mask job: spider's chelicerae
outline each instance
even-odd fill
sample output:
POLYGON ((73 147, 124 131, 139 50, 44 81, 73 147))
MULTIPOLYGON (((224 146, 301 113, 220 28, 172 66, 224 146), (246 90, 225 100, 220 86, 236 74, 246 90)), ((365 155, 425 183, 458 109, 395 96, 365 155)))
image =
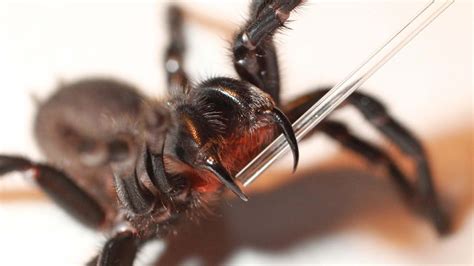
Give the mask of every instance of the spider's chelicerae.
MULTIPOLYGON (((232 44, 233 62, 240 79, 216 77, 198 83, 190 82, 183 68, 183 55, 185 47, 182 25, 182 14, 178 8, 172 6, 168 12, 170 42, 166 51, 165 66, 167 74, 169 97, 161 101, 150 100, 130 85, 110 79, 87 79, 61 85, 54 95, 40 105, 35 124, 35 136, 49 163, 38 163, 19 156, 0 155, 0 176, 13 171, 29 171, 38 185, 57 203, 72 216, 89 227, 103 231, 110 235, 100 254, 90 261, 90 265, 132 265, 139 248, 150 239, 161 238, 173 230, 175 224, 183 220, 196 219, 218 200, 225 189, 229 189, 243 200, 248 200, 234 179, 235 174, 281 131, 292 148, 295 169, 298 161, 298 147, 291 124, 313 104, 323 96, 326 90, 312 91, 284 105, 280 100, 280 88, 278 64, 273 38, 274 33, 283 27, 293 9, 301 4, 302 0, 253 0, 250 6, 250 13, 246 23, 235 35, 232 44)), ((375 99, 361 93, 354 93, 346 103, 354 106, 376 128, 415 162, 417 182, 413 184, 386 153, 377 147, 352 135, 344 125, 332 120, 323 121, 314 132, 324 133, 338 141, 345 147, 374 163, 382 165, 398 187, 403 197, 429 219, 440 233, 447 232, 449 225, 438 203, 427 160, 421 144, 410 132, 388 114, 383 105, 375 99)))

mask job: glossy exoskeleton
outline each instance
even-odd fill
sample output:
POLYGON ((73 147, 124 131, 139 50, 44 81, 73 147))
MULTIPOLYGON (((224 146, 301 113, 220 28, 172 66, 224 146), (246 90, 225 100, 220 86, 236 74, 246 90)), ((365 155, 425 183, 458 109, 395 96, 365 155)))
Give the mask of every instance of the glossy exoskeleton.
MULTIPOLYGON (((234 179, 235 174, 278 134, 283 133, 292 148, 295 169, 298 159, 298 147, 291 124, 324 94, 326 90, 313 91, 285 104, 280 101, 280 88, 278 64, 273 38, 274 33, 283 27, 293 9, 301 4, 302 0, 253 0, 250 6, 250 13, 246 23, 235 36, 232 43, 233 62, 240 79, 217 77, 197 83, 190 83, 183 68, 183 55, 185 48, 182 27, 182 13, 177 7, 171 7, 168 12, 170 43, 166 51, 165 66, 168 78, 169 98, 158 101, 149 99, 132 86, 123 82, 110 79, 92 78, 61 85, 51 97, 40 105, 35 123, 35 136, 49 163, 39 163, 17 156, 0 155, 0 176, 13 171, 29 171, 46 194, 71 215, 87 226, 106 232, 110 236, 99 255, 90 261, 91 265, 131 265, 139 248, 148 240, 166 236, 177 222, 197 218, 218 200, 226 187, 243 200, 248 200, 234 179)), ((416 203, 441 234, 448 229, 448 224, 438 204, 427 160, 421 144, 410 132, 388 114, 383 105, 375 99, 361 93, 355 93, 345 102, 359 110, 368 121, 416 162, 417 185, 412 184, 388 155, 377 147, 351 134, 342 123, 329 120, 322 122, 314 132, 324 133, 338 141, 345 147, 374 163, 382 165, 409 203, 416 203)))

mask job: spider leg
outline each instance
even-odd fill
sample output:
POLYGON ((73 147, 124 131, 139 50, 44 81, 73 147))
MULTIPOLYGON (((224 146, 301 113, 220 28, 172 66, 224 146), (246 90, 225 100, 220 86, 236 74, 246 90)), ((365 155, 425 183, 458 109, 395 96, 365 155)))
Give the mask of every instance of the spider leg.
POLYGON ((32 170, 33 173, 32 178, 48 196, 72 216, 85 225, 90 227, 96 229, 102 226, 106 220, 106 214, 104 210, 97 201, 81 188, 63 172, 57 169, 47 165, 34 163, 25 158, 21 157, 0 155, 0 176, 15 171, 27 171, 32 170))
MULTIPOLYGON (((416 137, 397 121, 391 117, 383 105, 377 100, 370 96, 357 92, 351 95, 345 103, 353 106, 377 129, 386 137, 395 144, 398 148, 415 162, 417 179, 414 191, 413 199, 417 205, 415 207, 421 207, 423 213, 429 217, 439 233, 443 234, 449 231, 450 227, 448 219, 439 204, 437 194, 432 180, 432 176, 430 171, 426 154, 421 144, 416 137)), ((285 109, 290 119, 294 121, 323 96, 329 90, 325 89, 321 89, 302 96, 294 100, 287 105, 285 109)), ((341 134, 341 130, 334 132, 326 129, 327 133, 336 133, 335 139, 338 140, 337 134, 341 134)), ((397 181, 398 184, 406 183, 405 181, 401 182, 397 181)), ((347 147, 348 143, 341 142, 347 147)), ((361 154, 362 145, 359 149, 361 154)), ((393 169, 389 169, 391 173, 393 169)))
POLYGON ((272 37, 277 30, 283 28, 284 24, 287 20, 291 11, 303 2, 302 0, 271 0, 267 1, 259 0, 253 0, 250 6, 250 16, 244 26, 235 36, 232 49, 234 66, 240 77, 256 86, 272 96, 277 105, 280 106, 280 81, 278 64, 276 52, 272 37))
POLYGON ((386 168, 390 176, 399 189, 399 191, 405 200, 408 202, 413 198, 415 192, 413 187, 404 174, 395 163, 391 157, 379 148, 365 140, 362 139, 352 134, 344 124, 338 121, 326 120, 321 123, 312 133, 321 132, 332 138, 341 144, 342 146, 363 157, 369 162, 373 164, 377 164, 386 168))
POLYGON ((116 233, 110 238, 107 241, 104 246, 100 255, 95 257, 89 262, 86 264, 89 266, 97 265, 98 266, 132 266, 141 243, 140 239, 136 235, 135 233, 130 230, 126 230, 116 233))
POLYGON ((183 15, 181 10, 176 6, 170 6, 167 13, 168 19, 168 29, 170 38, 168 46, 165 53, 165 59, 164 64, 167 75, 168 91, 171 92, 178 90, 181 92, 187 93, 189 88, 189 83, 188 78, 183 68, 184 62, 183 55, 186 48, 183 33, 183 15))
MULTIPOLYGON (((147 174, 147 170, 143 164, 143 158, 139 158, 139 160, 129 160, 111 164, 112 171, 114 176, 115 189, 119 200, 125 208, 134 214, 144 214, 150 211, 154 206, 154 202, 152 193, 147 188, 143 186, 139 180, 139 175, 147 174), (136 163, 138 163, 138 167, 136 167, 136 163)), ((143 152, 141 155, 146 156, 143 152)))

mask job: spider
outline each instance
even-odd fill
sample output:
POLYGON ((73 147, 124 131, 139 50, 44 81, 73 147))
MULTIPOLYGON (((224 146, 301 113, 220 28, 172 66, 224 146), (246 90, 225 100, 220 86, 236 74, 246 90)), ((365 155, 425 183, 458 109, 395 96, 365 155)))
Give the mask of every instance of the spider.
MULTIPOLYGON (((298 162, 298 146, 291 124, 326 93, 327 89, 312 91, 287 103, 281 102, 278 62, 273 37, 276 32, 283 28, 292 10, 302 4, 302 0, 253 0, 250 5, 250 13, 244 26, 235 34, 232 44, 233 65, 240 79, 224 77, 214 77, 197 83, 191 82, 186 74, 183 63, 185 48, 182 11, 174 5, 167 10, 170 39, 165 58, 169 97, 160 101, 148 98, 136 88, 122 81, 100 78, 91 78, 60 85, 55 94, 40 105, 35 122, 35 135, 40 147, 48 159, 48 163, 39 163, 20 156, 0 155, 0 176, 13 171, 29 172, 41 189, 69 214, 88 227, 105 232, 109 236, 100 253, 90 261, 89 265, 132 265, 139 248, 151 239, 162 238, 174 231, 176 224, 204 216, 221 197, 225 189, 229 189, 243 200, 248 200, 233 176, 279 133, 283 133, 291 147, 295 170, 298 162)), ((313 132, 326 134, 362 157, 385 168, 405 199, 420 208, 420 212, 427 216, 440 234, 449 230, 449 224, 439 205, 426 156, 420 143, 409 131, 391 116, 379 101, 362 93, 355 93, 344 104, 354 106, 377 129, 415 162, 417 183, 413 185, 390 156, 376 146, 352 134, 343 123, 332 120, 323 121, 313 132)))

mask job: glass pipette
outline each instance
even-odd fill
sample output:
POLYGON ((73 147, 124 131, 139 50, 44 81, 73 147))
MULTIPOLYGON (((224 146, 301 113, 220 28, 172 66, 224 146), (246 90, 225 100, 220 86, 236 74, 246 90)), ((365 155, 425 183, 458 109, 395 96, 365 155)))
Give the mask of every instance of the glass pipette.
MULTIPOLYGON (((328 115, 352 93, 358 88, 383 65, 392 58, 392 57, 452 4, 455 0, 433 0, 422 9, 398 32, 364 62, 343 80, 336 85, 294 123, 293 128, 298 141, 299 141, 312 129, 328 115)), ((246 166, 236 175, 236 179, 243 183, 244 186, 248 186, 273 163, 290 149, 284 137, 280 135, 246 166)))

